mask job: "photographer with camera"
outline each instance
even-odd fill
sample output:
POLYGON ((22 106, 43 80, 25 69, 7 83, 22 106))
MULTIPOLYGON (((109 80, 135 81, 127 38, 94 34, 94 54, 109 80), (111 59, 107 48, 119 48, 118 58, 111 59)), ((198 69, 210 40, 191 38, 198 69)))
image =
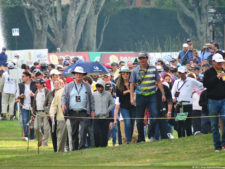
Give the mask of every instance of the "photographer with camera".
POLYGON ((203 89, 203 84, 195 79, 194 78, 190 78, 186 76, 187 70, 185 66, 180 66, 178 69, 178 74, 179 72, 180 79, 179 79, 175 81, 171 91, 172 93, 173 102, 177 102, 176 107, 175 113, 176 119, 176 126, 178 133, 178 137, 183 137, 192 135, 191 124, 191 119, 186 117, 190 117, 192 112, 192 93, 194 88, 198 89, 196 90, 203 89), (184 115, 184 118, 180 117, 184 115))

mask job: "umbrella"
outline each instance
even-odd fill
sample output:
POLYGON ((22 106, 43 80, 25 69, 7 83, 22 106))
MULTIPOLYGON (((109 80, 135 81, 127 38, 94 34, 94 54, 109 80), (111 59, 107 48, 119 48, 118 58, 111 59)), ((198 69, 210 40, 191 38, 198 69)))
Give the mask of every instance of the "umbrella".
POLYGON ((76 63, 72 65, 71 65, 65 69, 65 70, 62 75, 63 76, 67 76, 72 74, 71 72, 78 66, 79 66, 83 67, 84 71, 88 73, 89 74, 104 74, 109 72, 107 68, 100 63, 98 62, 78 62, 80 63, 76 63))

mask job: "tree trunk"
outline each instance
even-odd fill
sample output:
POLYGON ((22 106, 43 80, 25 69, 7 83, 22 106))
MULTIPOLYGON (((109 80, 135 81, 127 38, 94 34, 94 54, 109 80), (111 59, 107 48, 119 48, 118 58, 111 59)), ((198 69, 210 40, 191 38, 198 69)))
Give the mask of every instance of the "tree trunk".
MULTIPOLYGON (((97 31, 98 21, 99 15, 105 3, 105 0, 95 0, 89 12, 88 16, 83 33, 82 42, 82 49, 88 51, 96 51, 98 49, 97 44, 97 31)), ((105 27, 105 23, 104 22, 103 28, 105 27)), ((104 31, 104 29, 101 30, 104 31)))
POLYGON ((177 6, 177 15, 178 21, 187 34, 191 37, 196 37, 196 38, 201 44, 202 45, 208 41, 209 39, 208 20, 208 0, 190 0, 186 1, 182 0, 174 0, 177 6), (195 30, 196 31, 193 31, 193 27, 190 27, 193 25, 188 25, 186 22, 185 16, 191 18, 194 24, 195 30), (184 3, 189 3, 189 5, 187 5, 184 3), (192 7, 190 8, 186 7, 188 6, 192 7))

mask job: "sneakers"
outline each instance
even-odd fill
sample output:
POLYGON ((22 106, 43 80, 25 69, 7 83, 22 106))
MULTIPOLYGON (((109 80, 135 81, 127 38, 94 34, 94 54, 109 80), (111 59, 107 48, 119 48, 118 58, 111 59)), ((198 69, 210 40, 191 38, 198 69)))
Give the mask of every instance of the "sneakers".
POLYGON ((222 149, 225 150, 225 145, 224 146, 223 144, 222 149))
POLYGON ((12 121, 16 119, 16 117, 14 116, 10 116, 10 120, 12 121))
POLYGON ((219 147, 215 149, 215 152, 219 152, 223 149, 220 147, 219 147))
POLYGON ((0 120, 7 120, 6 116, 2 116, 4 117, 0 117, 0 120))
POLYGON ((197 135, 201 135, 201 132, 199 131, 197 131, 193 134, 196 136, 197 135))
POLYGON ((28 141, 28 137, 24 137, 24 140, 27 141, 28 141))
POLYGON ((174 137, 171 133, 167 133, 168 138, 170 139, 174 139, 174 137))

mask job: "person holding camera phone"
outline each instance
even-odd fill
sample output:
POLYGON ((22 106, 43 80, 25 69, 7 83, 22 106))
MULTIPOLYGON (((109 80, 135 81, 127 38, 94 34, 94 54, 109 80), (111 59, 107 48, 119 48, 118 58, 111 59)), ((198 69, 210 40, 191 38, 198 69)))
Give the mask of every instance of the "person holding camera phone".
MULTIPOLYGON (((175 81, 171 91, 173 100, 173 102, 177 102, 175 116, 180 115, 177 113, 188 113, 187 117, 190 117, 192 112, 192 97, 193 89, 195 88, 198 90, 203 89, 203 84, 195 79, 191 78, 190 78, 186 76, 187 70, 185 66, 180 66, 178 69, 178 71, 180 78, 175 81)), ((191 120, 192 119, 188 118, 185 120, 181 120, 177 121, 177 125, 178 137, 183 137, 192 135, 191 124, 191 120)))

